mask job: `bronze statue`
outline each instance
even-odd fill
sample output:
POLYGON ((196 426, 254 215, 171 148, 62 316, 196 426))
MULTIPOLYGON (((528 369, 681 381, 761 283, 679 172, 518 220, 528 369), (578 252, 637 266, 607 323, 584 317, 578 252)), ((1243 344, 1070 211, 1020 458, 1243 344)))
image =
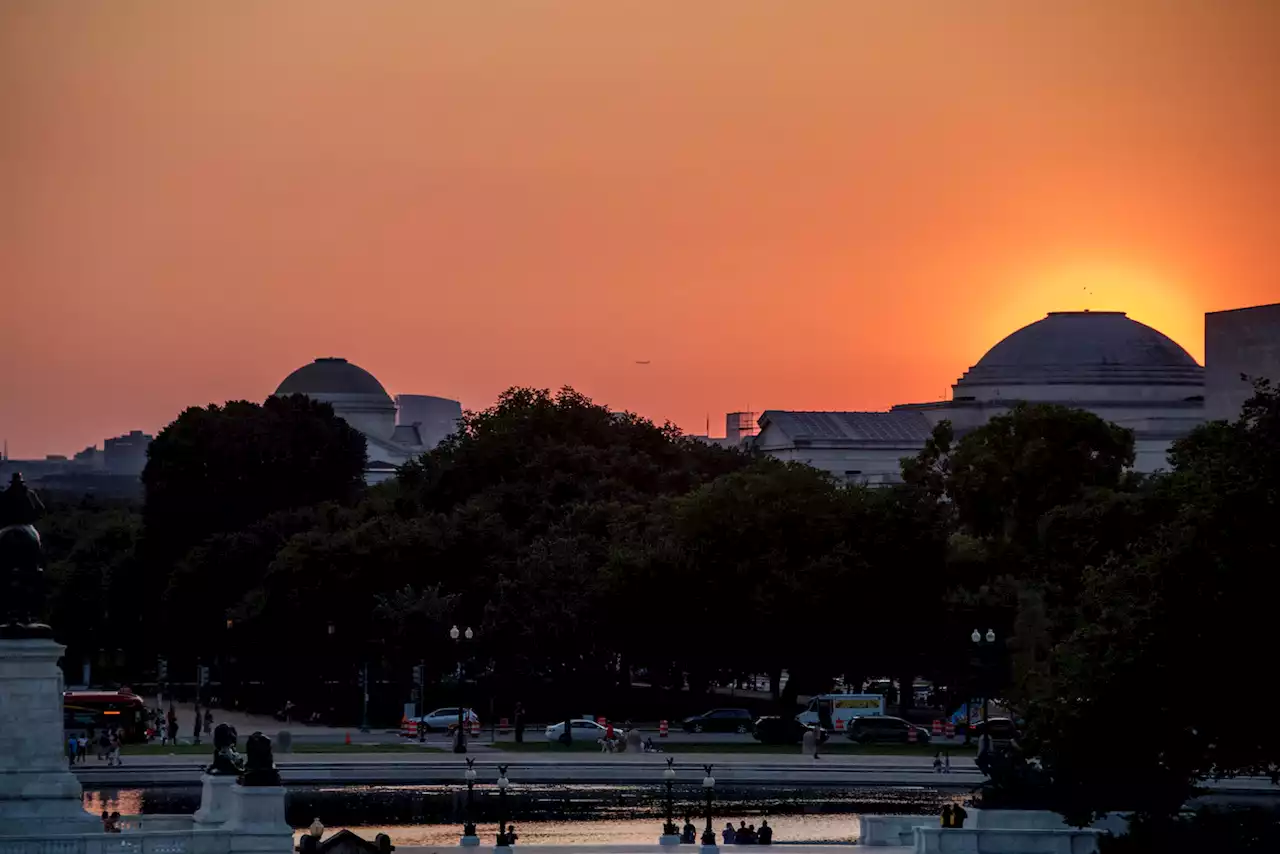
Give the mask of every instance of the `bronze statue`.
POLYGON ((39 534, 34 524, 44 514, 44 507, 37 494, 26 486, 20 473, 13 473, 9 487, 0 493, 0 576, 3 580, 3 594, 0 615, 0 638, 39 638, 52 636, 51 628, 39 621, 39 613, 44 597, 44 558, 39 534))
POLYGON ((244 768, 238 779, 239 784, 245 786, 281 786, 281 779, 278 770, 274 764, 271 741, 269 737, 260 732, 256 732, 248 738, 246 746, 246 760, 244 768))
POLYGON ((228 724, 224 723, 218 725, 214 730, 214 747, 213 762, 205 771, 211 775, 233 775, 238 776, 245 771, 245 759, 237 750, 237 741, 238 735, 236 729, 228 724))

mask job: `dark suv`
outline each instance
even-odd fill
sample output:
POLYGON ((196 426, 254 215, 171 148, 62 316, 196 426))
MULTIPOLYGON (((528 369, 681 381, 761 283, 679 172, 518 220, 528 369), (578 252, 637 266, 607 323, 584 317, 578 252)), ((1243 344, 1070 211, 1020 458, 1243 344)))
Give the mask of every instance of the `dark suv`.
POLYGON ((745 734, 752 730, 753 719, 750 712, 745 709, 728 708, 726 709, 715 709, 702 714, 686 718, 682 723, 683 729, 687 732, 697 733, 706 732, 733 732, 745 734))
POLYGON ((914 730, 916 734, 916 742, 923 744, 930 742, 930 733, 926 728, 916 726, 901 718, 877 715, 856 717, 850 720, 847 731, 847 738, 861 744, 878 743, 910 743, 909 733, 914 730))

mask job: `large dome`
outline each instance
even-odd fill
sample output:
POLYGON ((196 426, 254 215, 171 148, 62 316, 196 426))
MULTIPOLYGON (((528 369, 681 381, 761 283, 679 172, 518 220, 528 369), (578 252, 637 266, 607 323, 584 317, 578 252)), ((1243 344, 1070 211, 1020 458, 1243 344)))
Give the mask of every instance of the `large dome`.
POLYGON ((1041 320, 1015 331, 991 348, 957 383, 956 396, 964 394, 964 387, 1042 384, 1122 385, 1203 385, 1203 369, 1180 345, 1158 331, 1127 317, 1123 312, 1082 312, 1052 312, 1041 320))
POLYGON ((391 398, 382 385, 372 374, 342 358, 316 358, 316 360, 295 370, 285 378, 276 390, 276 395, 302 394, 321 399, 334 395, 358 395, 384 398, 389 405, 391 398))

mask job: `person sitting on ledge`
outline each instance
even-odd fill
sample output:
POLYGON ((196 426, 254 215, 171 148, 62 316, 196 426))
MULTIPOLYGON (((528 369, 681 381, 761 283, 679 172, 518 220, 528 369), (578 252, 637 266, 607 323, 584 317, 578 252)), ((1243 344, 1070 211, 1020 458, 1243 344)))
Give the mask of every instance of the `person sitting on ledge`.
POLYGON ((758 843, 761 845, 771 845, 772 842, 773 830, 768 824, 767 819, 764 819, 758 833, 758 843))
POLYGON ((686 816, 681 835, 681 844, 695 844, 697 837, 697 829, 692 823, 689 816, 686 816))

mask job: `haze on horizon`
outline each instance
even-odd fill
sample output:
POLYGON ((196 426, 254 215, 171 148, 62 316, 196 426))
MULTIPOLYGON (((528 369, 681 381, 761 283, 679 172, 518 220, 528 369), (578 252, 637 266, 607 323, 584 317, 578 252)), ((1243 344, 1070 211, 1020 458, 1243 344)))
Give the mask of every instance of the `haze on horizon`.
POLYGON ((391 391, 444 395, 481 409, 509 385, 572 386, 602 402, 697 431, 735 408, 874 409, 938 397, 999 338, 1052 310, 1117 309, 1170 335, 1202 361, 1203 312, 1280 300, 1275 248, 1280 207, 1280 4, 1271 0, 1113 0, 1107 3, 1001 0, 702 0, 698 2, 539 0, 348 3, 331 0, 125 0, 99 5, 11 0, 0 8, 0 282, 4 282, 0 430, 15 457, 68 453, 134 427, 157 431, 186 406, 269 395, 288 372, 318 356, 341 355, 375 373, 391 391))

